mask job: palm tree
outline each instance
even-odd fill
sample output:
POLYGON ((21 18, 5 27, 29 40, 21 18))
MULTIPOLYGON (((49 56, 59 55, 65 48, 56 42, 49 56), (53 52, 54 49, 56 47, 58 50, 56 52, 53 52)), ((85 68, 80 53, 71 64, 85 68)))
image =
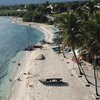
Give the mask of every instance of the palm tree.
MULTIPOLYGON (((80 74, 80 75, 84 75, 86 80, 87 80, 88 83, 90 83, 87 78, 85 74, 85 72, 78 60, 76 55, 75 50, 76 47, 80 47, 84 44, 83 41, 83 37, 84 37, 81 30, 80 29, 80 21, 81 23, 80 18, 78 18, 77 14, 73 12, 69 12, 68 14, 64 14, 64 15, 60 17, 62 18, 59 18, 61 22, 60 27, 63 28, 63 32, 64 30, 62 37, 63 37, 63 41, 62 42, 63 48, 67 46, 73 47, 72 48, 72 49, 74 56, 75 60, 76 59, 78 67, 80 74)), ((84 20, 83 21, 84 23, 84 20)))
POLYGON ((99 96, 100 96, 98 92, 98 90, 97 86, 98 86, 97 82, 96 71, 95 56, 96 55, 98 55, 100 51, 100 38, 99 40, 100 34, 99 35, 100 29, 100 14, 94 14, 96 15, 92 15, 90 19, 88 20, 87 27, 87 32, 89 35, 88 39, 86 40, 88 40, 87 45, 88 50, 89 48, 89 53, 92 55, 93 61, 94 77, 95 81, 95 85, 96 95, 99 96))
MULTIPOLYGON (((100 41, 99 37, 100 37, 98 33, 100 32, 100 13, 99 15, 94 13, 94 9, 93 6, 94 8, 93 2, 87 2, 83 7, 79 7, 76 13, 75 14, 72 10, 72 12, 68 12, 68 14, 64 14, 63 17, 62 15, 59 21, 61 21, 60 24, 61 22, 60 26, 63 30, 63 36, 62 34, 63 40, 62 42, 63 48, 67 46, 65 45, 72 47, 73 52, 74 56, 78 63, 77 63, 80 74, 80 75, 83 74, 88 83, 91 83, 87 78, 85 74, 85 72, 81 65, 80 64, 78 60, 75 52, 75 48, 81 47, 82 48, 87 47, 91 55, 93 55, 94 63, 95 61, 94 56, 94 54, 98 54, 100 51, 100 41), (95 50, 94 48, 95 46, 95 50)), ((97 87, 97 81, 95 67, 95 62, 94 64, 94 71, 95 85, 96 95, 99 95, 97 87)))
POLYGON ((97 48, 100 48, 100 41, 99 37, 100 37, 98 33, 100 32, 100 14, 96 14, 94 7, 94 2, 86 2, 88 3, 84 5, 86 6, 81 7, 81 11, 80 10, 79 8, 78 11, 79 15, 83 15, 81 16, 80 17, 83 24, 82 25, 81 31, 82 30, 84 30, 85 35, 84 33, 85 38, 82 40, 84 41, 83 48, 85 47, 88 48, 89 52, 92 56, 93 58, 93 62, 94 62, 93 64, 94 68, 93 66, 94 70, 95 85, 96 95, 100 95, 98 94, 97 83, 96 73, 95 68, 96 70, 95 66, 96 68, 95 64, 95 60, 94 55, 95 54, 97 55, 100 49, 97 48), (83 11, 82 13, 79 12, 83 11))
POLYGON ((80 72, 80 75, 84 75, 84 76, 88 83, 92 83, 87 79, 85 72, 77 58, 75 51, 75 48, 78 47, 82 47, 83 43, 84 45, 83 39, 83 35, 80 30, 80 23, 79 19, 75 18, 77 17, 76 14, 72 13, 69 13, 68 22, 66 26, 68 26, 67 31, 67 32, 64 36, 64 41, 63 45, 66 45, 64 46, 68 45, 72 47, 72 50, 75 58, 77 62, 78 67, 80 72))
POLYGON ((89 53, 92 55, 93 59, 93 65, 94 73, 95 85, 96 95, 99 96, 97 85, 96 71, 94 70, 96 69, 95 62, 95 56, 93 55, 98 55, 98 54, 100 51, 100 41, 99 36, 100 38, 99 34, 100 30, 100 14, 97 14, 95 11, 94 6, 94 2, 88 2, 86 6, 84 7, 89 9, 85 9, 85 11, 88 16, 88 18, 86 22, 85 20, 86 23, 84 29, 85 30, 87 37, 86 35, 87 39, 86 37, 86 42, 85 46, 89 49, 89 53))
POLYGON ((81 45, 81 41, 79 37, 81 35, 76 33, 79 31, 77 31, 78 29, 77 24, 77 20, 75 14, 73 12, 69 12, 68 14, 63 15, 62 20, 61 28, 62 27, 63 27, 63 31, 64 31, 62 36, 63 40, 62 42, 63 48, 63 49, 67 46, 72 47, 72 50, 75 58, 78 63, 77 64, 79 69, 80 75, 84 75, 83 74, 80 67, 77 57, 75 51, 75 47, 79 45, 81 45))

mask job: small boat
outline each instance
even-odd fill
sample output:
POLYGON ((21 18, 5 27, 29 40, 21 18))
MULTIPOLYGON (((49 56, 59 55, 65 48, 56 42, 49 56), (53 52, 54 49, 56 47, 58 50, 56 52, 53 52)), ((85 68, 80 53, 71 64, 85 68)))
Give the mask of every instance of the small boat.
POLYGON ((54 83, 62 83, 62 78, 49 78, 40 80, 38 80, 42 83, 47 83, 45 84, 54 83))

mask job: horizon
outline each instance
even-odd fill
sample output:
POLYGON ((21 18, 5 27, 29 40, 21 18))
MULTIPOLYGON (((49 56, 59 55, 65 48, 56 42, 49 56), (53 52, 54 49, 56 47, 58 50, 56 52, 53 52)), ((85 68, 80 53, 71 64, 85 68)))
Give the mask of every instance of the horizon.
POLYGON ((47 1, 51 3, 58 2, 67 2, 80 1, 88 1, 86 0, 0 0, 0 6, 5 5, 5 6, 8 5, 14 5, 27 4, 34 4, 45 3, 47 1))

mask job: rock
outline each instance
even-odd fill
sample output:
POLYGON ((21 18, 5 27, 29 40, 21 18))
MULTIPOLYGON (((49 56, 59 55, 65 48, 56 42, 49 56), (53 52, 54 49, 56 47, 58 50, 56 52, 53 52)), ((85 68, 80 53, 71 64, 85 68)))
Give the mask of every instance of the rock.
POLYGON ((42 54, 39 54, 36 58, 36 60, 44 60, 45 58, 46 57, 42 54))
POLYGON ((8 79, 11 81, 12 81, 12 79, 8 79))
POLYGON ((17 61, 12 61, 12 63, 15 63, 17 61))

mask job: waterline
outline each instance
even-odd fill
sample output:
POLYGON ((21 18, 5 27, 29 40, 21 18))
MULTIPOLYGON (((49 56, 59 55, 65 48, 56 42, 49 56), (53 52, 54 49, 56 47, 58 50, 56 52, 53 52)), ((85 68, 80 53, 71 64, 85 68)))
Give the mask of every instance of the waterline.
POLYGON ((9 93, 11 86, 13 82, 10 81, 11 78, 13 80, 16 70, 17 69, 19 60, 22 59, 22 58, 24 55, 23 49, 27 47, 37 43, 44 38, 43 33, 38 30, 34 28, 32 28, 28 26, 19 25, 14 23, 11 23, 9 18, 5 17, 0 17, 0 100, 6 100, 7 94, 9 93), (13 63, 14 60, 17 63, 13 63))

